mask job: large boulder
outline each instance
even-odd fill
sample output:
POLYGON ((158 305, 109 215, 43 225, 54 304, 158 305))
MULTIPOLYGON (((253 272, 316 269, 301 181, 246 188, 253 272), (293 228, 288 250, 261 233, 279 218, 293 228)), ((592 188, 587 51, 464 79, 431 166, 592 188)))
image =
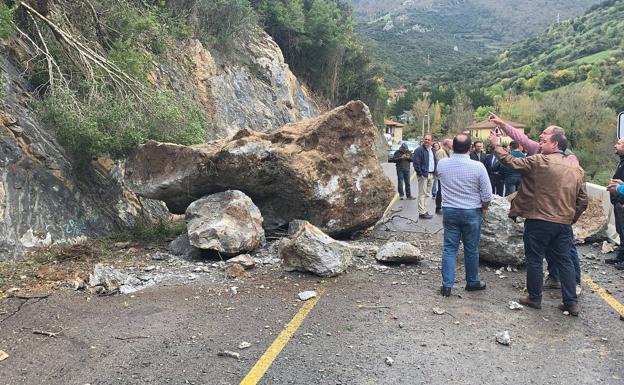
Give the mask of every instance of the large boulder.
POLYGON ((351 248, 347 243, 333 239, 316 227, 308 222, 302 221, 295 221, 290 227, 289 234, 290 238, 285 238, 280 241, 278 248, 278 254, 282 260, 284 268, 289 271, 296 271, 309 272, 324 277, 329 277, 338 275, 344 272, 350 266, 352 259, 352 252, 351 248))
POLYGON ((164 201, 172 213, 183 213, 189 205, 199 197, 231 189, 239 190, 250 196, 263 214, 265 227, 272 228, 284 225, 295 219, 305 219, 332 236, 345 235, 372 225, 381 218, 394 193, 394 188, 382 170, 375 152, 375 143, 379 133, 372 121, 368 107, 360 101, 355 101, 315 118, 289 124, 271 133, 261 133, 242 129, 233 138, 194 146, 185 146, 151 141, 139 147, 135 155, 128 160, 125 176, 128 186, 139 195, 164 201))
POLYGON ((576 241, 581 243, 588 242, 595 242, 607 239, 607 235, 608 219, 603 208, 603 204, 602 200, 593 197, 589 197, 589 202, 587 210, 583 213, 577 222, 573 226, 573 230, 576 241))
POLYGON ((265 241, 264 232, 262 225, 263 219, 259 210, 250 199, 244 193, 234 190, 230 190, 207 196, 196 201, 189 205, 186 211, 187 231, 191 245, 200 249, 217 251, 226 256, 236 255, 253 250, 265 241))
POLYGON ((416 263, 422 260, 421 250, 409 243, 403 242, 388 242, 379 249, 375 257, 377 261, 387 263, 416 263))
POLYGON ((508 217, 510 207, 510 203, 506 198, 494 195, 483 221, 479 248, 480 260, 501 265, 524 265, 525 259, 523 237, 523 224, 520 218, 517 223, 508 217))

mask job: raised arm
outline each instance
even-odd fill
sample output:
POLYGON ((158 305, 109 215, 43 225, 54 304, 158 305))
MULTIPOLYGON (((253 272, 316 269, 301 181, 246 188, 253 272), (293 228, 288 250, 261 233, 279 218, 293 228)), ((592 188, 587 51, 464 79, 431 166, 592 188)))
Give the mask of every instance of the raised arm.
POLYGON ((493 113, 490 112, 489 120, 494 123, 499 127, 510 137, 519 144, 526 149, 529 155, 533 155, 539 153, 539 143, 530 139, 522 130, 517 129, 509 124, 493 113))

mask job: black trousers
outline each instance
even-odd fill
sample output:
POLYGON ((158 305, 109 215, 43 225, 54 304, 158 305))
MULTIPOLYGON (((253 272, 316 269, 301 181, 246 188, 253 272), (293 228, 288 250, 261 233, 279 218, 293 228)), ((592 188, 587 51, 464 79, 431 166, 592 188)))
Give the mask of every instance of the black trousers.
MULTIPOLYGON (((438 182, 438 187, 435 201, 436 205, 436 211, 441 210, 441 189, 442 189, 440 180, 438 178, 437 184, 438 182)), ((622 239, 624 239, 623 237, 622 239)))
POLYGON ((616 228, 616 232, 617 232, 620 238, 620 243, 617 250, 617 258, 624 261, 624 205, 615 202, 614 207, 614 216, 616 228))
POLYGON ((524 241, 527 269, 527 287, 530 299, 537 302, 541 302, 543 285, 543 260, 549 250, 549 261, 558 269, 561 286, 562 302, 567 305, 577 304, 575 273, 574 265, 570 256, 573 241, 569 235, 571 231, 571 225, 561 224, 542 220, 526 219, 524 227, 524 241))

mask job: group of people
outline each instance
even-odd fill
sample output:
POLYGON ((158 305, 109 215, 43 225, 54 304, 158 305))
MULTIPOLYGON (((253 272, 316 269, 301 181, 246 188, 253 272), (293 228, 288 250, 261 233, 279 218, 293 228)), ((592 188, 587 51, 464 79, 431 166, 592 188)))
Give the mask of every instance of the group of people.
MULTIPOLYGON (((575 156, 568 151, 568 142, 563 127, 549 126, 539 136, 538 143, 494 114, 490 114, 489 120, 498 128, 491 132, 487 154, 483 153, 483 142, 473 142, 468 134, 459 134, 452 139, 444 139, 439 142, 437 152, 431 134, 425 135, 421 146, 411 154, 405 145, 394 154, 398 169, 402 174, 399 178, 399 196, 414 199, 409 188, 411 164, 418 178, 419 217, 425 219, 433 218, 426 210, 426 198, 433 196, 432 185, 437 180, 436 212, 443 215, 444 237, 442 259, 442 285, 440 289, 441 296, 450 296, 455 282, 456 257, 460 242, 463 241, 466 280, 465 291, 484 290, 487 286, 479 277, 479 244, 482 220, 487 210, 493 194, 506 195, 516 192, 509 214, 510 220, 524 218, 524 242, 527 272, 526 282, 528 295, 517 301, 531 308, 540 309, 543 289, 560 289, 562 301, 558 308, 574 316, 579 314, 578 297, 582 292, 580 264, 571 227, 586 209, 588 204, 584 172, 575 156), (513 139, 508 148, 500 142, 503 132, 513 139), (543 279, 543 259, 548 263, 548 277, 543 279)), ((616 152, 620 157, 620 163, 609 187, 615 212, 617 233, 624 239, 624 138, 615 145, 616 152)), ((615 258, 605 260, 624 271, 624 245, 620 245, 615 258)))

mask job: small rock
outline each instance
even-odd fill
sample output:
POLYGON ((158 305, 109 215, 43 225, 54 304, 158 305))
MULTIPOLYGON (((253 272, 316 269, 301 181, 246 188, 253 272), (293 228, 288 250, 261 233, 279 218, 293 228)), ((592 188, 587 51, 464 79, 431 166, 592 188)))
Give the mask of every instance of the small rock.
POLYGON ((607 241, 603 241, 601 251, 603 254, 607 254, 613 252, 615 249, 614 245, 610 243, 607 241))
POLYGON ((225 273, 226 277, 230 279, 249 277, 249 274, 245 272, 245 268, 241 265, 237 263, 234 263, 225 268, 225 273))
POLYGON ((170 254, 166 253, 159 252, 154 254, 151 257, 152 260, 157 261, 163 261, 171 259, 172 256, 170 254))
POLYGON ((298 294, 298 298, 302 301, 306 301, 312 298, 317 297, 317 292, 315 291, 303 291, 298 294))
POLYGON ((422 260, 421 250, 409 243, 403 242, 388 242, 380 248, 375 256, 376 260, 380 262, 399 263, 403 264, 408 263, 416 263, 422 260))
POLYGON ((569 311, 563 311, 563 315, 568 316, 570 315, 569 311))
POLYGON ((394 360, 390 357, 386 357, 385 360, 386 365, 391 366, 394 364, 394 360))
POLYGON ((218 356, 233 358, 237 359, 238 360, 240 359, 240 355, 239 353, 225 350, 217 353, 218 356))
POLYGON ((124 249, 129 247, 130 246, 130 242, 116 242, 115 244, 114 242, 114 247, 120 249, 124 249))
POLYGON ((231 289, 229 290, 233 293, 232 294, 236 295, 238 292, 238 288, 237 286, 233 286, 229 288, 231 289))
POLYGON ((226 264, 230 265, 231 264, 237 263, 241 265, 245 270, 250 269, 255 267, 255 260, 248 254, 243 254, 230 259, 226 261, 226 264))
POLYGON ((398 325, 399 327, 400 328, 404 328, 404 324, 401 322, 400 321, 398 325))
POLYGON ((509 346, 511 341, 511 339, 510 335, 508 331, 503 331, 505 332, 497 333, 496 336, 496 342, 500 344, 505 346, 509 346))
POLYGON ((435 308, 432 308, 433 313, 437 315, 442 315, 446 313, 447 312, 443 309, 437 307, 433 307, 435 308))
POLYGON ((519 310, 523 309, 524 306, 520 304, 519 303, 514 301, 510 301, 509 304, 509 309, 512 310, 519 310))
POLYGON ((1 350, 0 351, 0 361, 3 361, 9 357, 9 355, 5 352, 1 350))
POLYGON ((238 345, 238 349, 246 349, 252 346, 252 344, 248 342, 244 341, 243 341, 238 345))
POLYGON ((507 272, 512 272, 512 270, 511 266, 507 266, 506 268, 507 272))
POLYGON ((155 265, 151 265, 146 267, 142 270, 145 272, 150 272, 156 269, 156 266, 155 265))

